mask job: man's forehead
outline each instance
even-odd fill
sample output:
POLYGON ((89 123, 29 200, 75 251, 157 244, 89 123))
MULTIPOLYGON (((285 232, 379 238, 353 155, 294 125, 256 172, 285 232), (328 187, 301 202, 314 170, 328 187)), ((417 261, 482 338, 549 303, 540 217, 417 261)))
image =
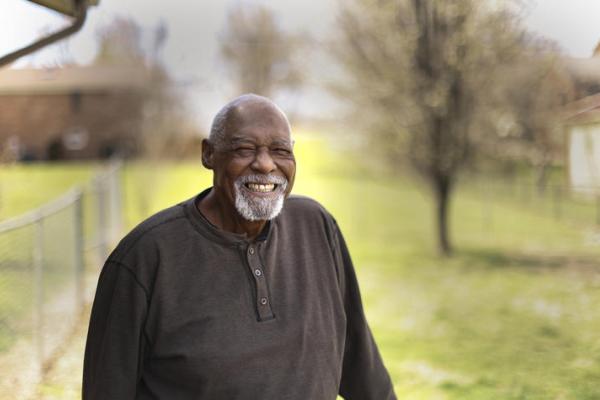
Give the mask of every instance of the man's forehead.
POLYGON ((265 101, 246 101, 246 102, 239 104, 231 110, 229 117, 230 121, 232 124, 241 126, 253 124, 253 125, 260 124, 271 126, 287 126, 288 124, 287 119, 283 112, 272 103, 265 101))
POLYGON ((234 108, 228 118, 227 131, 226 138, 230 141, 258 141, 258 139, 276 141, 291 141, 290 135, 291 135, 289 123, 283 113, 271 103, 263 102, 251 102, 249 101, 234 108))
POLYGON ((280 144, 291 145, 293 142, 289 134, 283 137, 279 136, 274 137, 272 136, 262 137, 259 139, 258 137, 246 134, 240 133, 234 133, 227 139, 231 143, 250 143, 254 144, 268 140, 269 143, 274 144, 280 144))

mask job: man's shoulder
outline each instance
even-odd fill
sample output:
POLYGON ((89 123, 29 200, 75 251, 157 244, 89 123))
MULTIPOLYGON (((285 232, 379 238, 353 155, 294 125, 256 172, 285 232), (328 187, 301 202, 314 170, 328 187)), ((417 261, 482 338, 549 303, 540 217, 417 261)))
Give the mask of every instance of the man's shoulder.
POLYGON ((299 218, 303 220, 313 220, 315 219, 327 223, 328 225, 335 224, 335 220, 331 213, 319 202, 307 196, 301 195, 292 195, 286 200, 283 213, 285 217, 292 218, 299 218))
POLYGON ((142 235, 148 232, 164 226, 186 217, 184 206, 186 202, 182 202, 162 210, 152 215, 141 222, 130 232, 130 235, 142 235))
POLYGON ((310 197, 303 195, 299 195, 295 194, 289 196, 286 200, 285 207, 287 211, 299 212, 304 213, 324 213, 330 215, 323 205, 316 200, 310 197))
POLYGON ((185 201, 162 210, 152 215, 141 222, 136 226, 127 234, 122 239, 111 256, 114 259, 120 259, 126 256, 132 248, 140 246, 147 247, 154 241, 153 237, 159 237, 164 235, 165 231, 176 230, 181 222, 185 222, 186 216, 184 206, 187 201, 185 201))

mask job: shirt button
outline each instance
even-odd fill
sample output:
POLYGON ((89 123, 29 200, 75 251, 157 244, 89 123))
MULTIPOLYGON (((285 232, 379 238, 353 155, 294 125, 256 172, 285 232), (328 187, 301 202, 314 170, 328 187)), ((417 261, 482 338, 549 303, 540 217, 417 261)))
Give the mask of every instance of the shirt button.
POLYGON ((268 301, 266 297, 264 297, 260 299, 260 304, 264 306, 265 305, 266 305, 268 301))
POLYGON ((255 251, 253 247, 250 247, 249 250, 250 255, 253 255, 255 251))
POLYGON ((260 277, 262 275, 262 271, 259 269, 255 269, 255 271, 254 272, 257 277, 260 277))

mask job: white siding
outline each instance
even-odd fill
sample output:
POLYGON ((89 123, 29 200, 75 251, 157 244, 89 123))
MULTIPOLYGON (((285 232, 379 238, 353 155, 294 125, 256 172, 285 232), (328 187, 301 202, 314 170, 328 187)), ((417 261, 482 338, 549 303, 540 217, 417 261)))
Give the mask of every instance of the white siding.
POLYGON ((592 124, 588 125, 573 126, 570 128, 569 165, 569 177, 572 188, 577 191, 587 193, 593 193, 600 192, 600 124, 592 124))

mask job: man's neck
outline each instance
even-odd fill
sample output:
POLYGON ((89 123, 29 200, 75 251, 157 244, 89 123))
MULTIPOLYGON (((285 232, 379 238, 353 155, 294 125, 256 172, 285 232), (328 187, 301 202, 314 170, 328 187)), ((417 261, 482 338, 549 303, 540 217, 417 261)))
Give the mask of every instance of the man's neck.
POLYGON ((228 202, 224 200, 220 200, 218 195, 213 188, 196 206, 202 214, 211 224, 224 231, 245 235, 250 239, 255 239, 262 231, 268 221, 248 221, 241 216, 235 208, 227 207, 228 202))

